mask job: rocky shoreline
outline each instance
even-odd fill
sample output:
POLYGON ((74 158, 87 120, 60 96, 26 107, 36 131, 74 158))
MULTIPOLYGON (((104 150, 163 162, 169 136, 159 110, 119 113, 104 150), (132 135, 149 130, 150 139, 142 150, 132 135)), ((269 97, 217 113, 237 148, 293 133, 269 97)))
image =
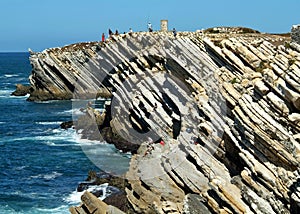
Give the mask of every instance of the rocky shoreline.
MULTIPOLYGON (((81 182, 78 186, 77 188, 77 192, 84 192, 88 190, 90 186, 97 186, 101 185, 106 184, 106 183, 110 185, 106 188, 106 192, 109 192, 109 195, 102 201, 105 203, 117 208, 118 209, 126 213, 134 213, 126 197, 126 195, 125 190, 128 184, 128 182, 123 178, 114 176, 106 173, 102 171, 100 172, 90 171, 87 178, 85 182, 81 182)), ((91 197, 95 196, 95 200, 96 198, 98 201, 97 197, 102 197, 104 193, 103 192, 102 190, 96 190, 90 192, 94 196, 88 195, 85 197, 91 197)), ((77 213, 76 209, 77 210, 83 209, 80 207, 76 208, 73 208, 69 210, 73 213, 77 213)))
MULTIPOLYGON (((96 98, 104 91, 111 98, 109 106, 102 115, 89 107, 77 126, 86 130, 88 136, 94 128, 95 139, 104 138, 117 146, 124 151, 133 151, 129 171, 123 176, 127 183, 124 189, 130 209, 124 212, 135 213, 298 213, 300 208, 299 174, 300 148, 300 45, 294 42, 287 35, 275 35, 255 33, 241 33, 222 29, 222 32, 179 32, 175 38, 172 33, 164 32, 122 34, 111 38, 104 42, 95 42, 76 44, 60 48, 48 49, 40 53, 32 53, 30 59, 33 69, 30 79, 31 86, 29 100, 96 98), (88 125, 96 121, 97 127, 88 125)), ((121 213, 121 211, 99 201, 87 192, 83 198, 83 208, 71 208, 72 213, 112 212, 121 213)))

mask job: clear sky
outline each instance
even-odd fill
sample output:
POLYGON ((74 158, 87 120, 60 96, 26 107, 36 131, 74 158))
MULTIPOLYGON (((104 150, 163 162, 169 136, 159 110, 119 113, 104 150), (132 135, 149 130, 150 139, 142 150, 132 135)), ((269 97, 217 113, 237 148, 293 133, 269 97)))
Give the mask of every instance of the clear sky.
POLYGON ((130 27, 135 31, 142 31, 146 30, 147 22, 150 21, 155 29, 159 29, 161 19, 169 19, 169 28, 175 27, 179 31, 194 31, 198 29, 219 26, 243 26, 253 28, 263 32, 273 32, 277 33, 290 31, 292 25, 300 23, 300 0, 274 0, 270 1, 266 0, 209 0, 205 1, 199 0, 100 0, 0 0, 0 52, 13 51, 27 51, 29 47, 34 51, 41 51, 46 48, 51 47, 56 47, 78 42, 100 40, 102 32, 107 34, 108 28, 121 32, 128 31, 130 27))

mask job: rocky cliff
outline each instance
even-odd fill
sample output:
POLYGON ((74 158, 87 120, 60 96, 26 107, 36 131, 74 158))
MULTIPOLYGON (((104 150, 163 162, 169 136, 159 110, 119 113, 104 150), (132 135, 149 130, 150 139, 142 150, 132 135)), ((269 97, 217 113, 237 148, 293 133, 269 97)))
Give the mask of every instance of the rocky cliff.
POLYGON ((300 194, 299 189, 300 131, 300 45, 290 42, 289 38, 277 35, 259 34, 225 34, 179 33, 175 39, 173 34, 154 32, 152 33, 137 33, 114 36, 103 43, 94 42, 77 44, 59 48, 48 49, 40 53, 32 53, 30 60, 33 66, 30 82, 32 87, 29 100, 37 100, 82 98, 94 98, 106 92, 112 93, 110 124, 113 130, 129 141, 141 145, 136 155, 133 155, 126 177, 129 183, 126 192, 129 203, 136 213, 299 213, 300 194))

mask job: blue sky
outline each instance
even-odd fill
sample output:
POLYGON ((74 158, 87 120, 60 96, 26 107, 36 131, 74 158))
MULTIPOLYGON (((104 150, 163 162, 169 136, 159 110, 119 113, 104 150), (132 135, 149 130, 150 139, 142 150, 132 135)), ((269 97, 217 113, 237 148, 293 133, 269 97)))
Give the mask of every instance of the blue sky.
POLYGON ((284 1, 278 0, 269 1, 259 0, 234 0, 230 1, 220 0, 210 0, 206 1, 196 0, 185 0, 181 1, 175 0, 91 0, 0 0, 0 52, 13 51, 26 51, 30 48, 35 51, 41 51, 46 48, 51 47, 56 47, 78 42, 100 40, 102 32, 107 33, 108 28, 122 32, 127 31, 131 26, 134 31, 141 31, 146 30, 148 19, 153 25, 154 29, 159 29, 159 24, 161 19, 169 19, 169 28, 175 27, 179 31, 183 30, 194 31, 198 29, 219 26, 243 26, 253 28, 263 32, 286 32, 290 31, 292 25, 300 23, 300 18, 299 14, 300 0, 288 0, 284 1))

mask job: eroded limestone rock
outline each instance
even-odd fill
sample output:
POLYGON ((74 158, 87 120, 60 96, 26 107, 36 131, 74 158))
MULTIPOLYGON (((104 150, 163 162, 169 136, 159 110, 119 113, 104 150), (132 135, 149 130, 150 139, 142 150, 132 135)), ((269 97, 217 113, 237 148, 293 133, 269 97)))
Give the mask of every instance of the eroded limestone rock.
MULTIPOLYGON (((218 34, 178 33, 176 39, 169 33, 154 32, 115 36, 103 43, 84 43, 32 54, 33 73, 30 78, 33 90, 31 99, 44 99, 78 97, 96 97, 99 89, 112 94, 112 119, 109 127, 128 141, 137 143, 140 147, 132 158, 129 170, 126 175, 129 185, 126 190, 128 200, 136 213, 182 213, 192 207, 210 212, 223 213, 281 213, 296 212, 298 208, 298 188, 293 185, 299 178, 299 116, 300 78, 299 45, 291 43, 290 47, 277 44, 290 41, 284 37, 264 34, 234 34, 230 35, 218 34)), ((108 206, 98 204, 104 211, 108 206)))

